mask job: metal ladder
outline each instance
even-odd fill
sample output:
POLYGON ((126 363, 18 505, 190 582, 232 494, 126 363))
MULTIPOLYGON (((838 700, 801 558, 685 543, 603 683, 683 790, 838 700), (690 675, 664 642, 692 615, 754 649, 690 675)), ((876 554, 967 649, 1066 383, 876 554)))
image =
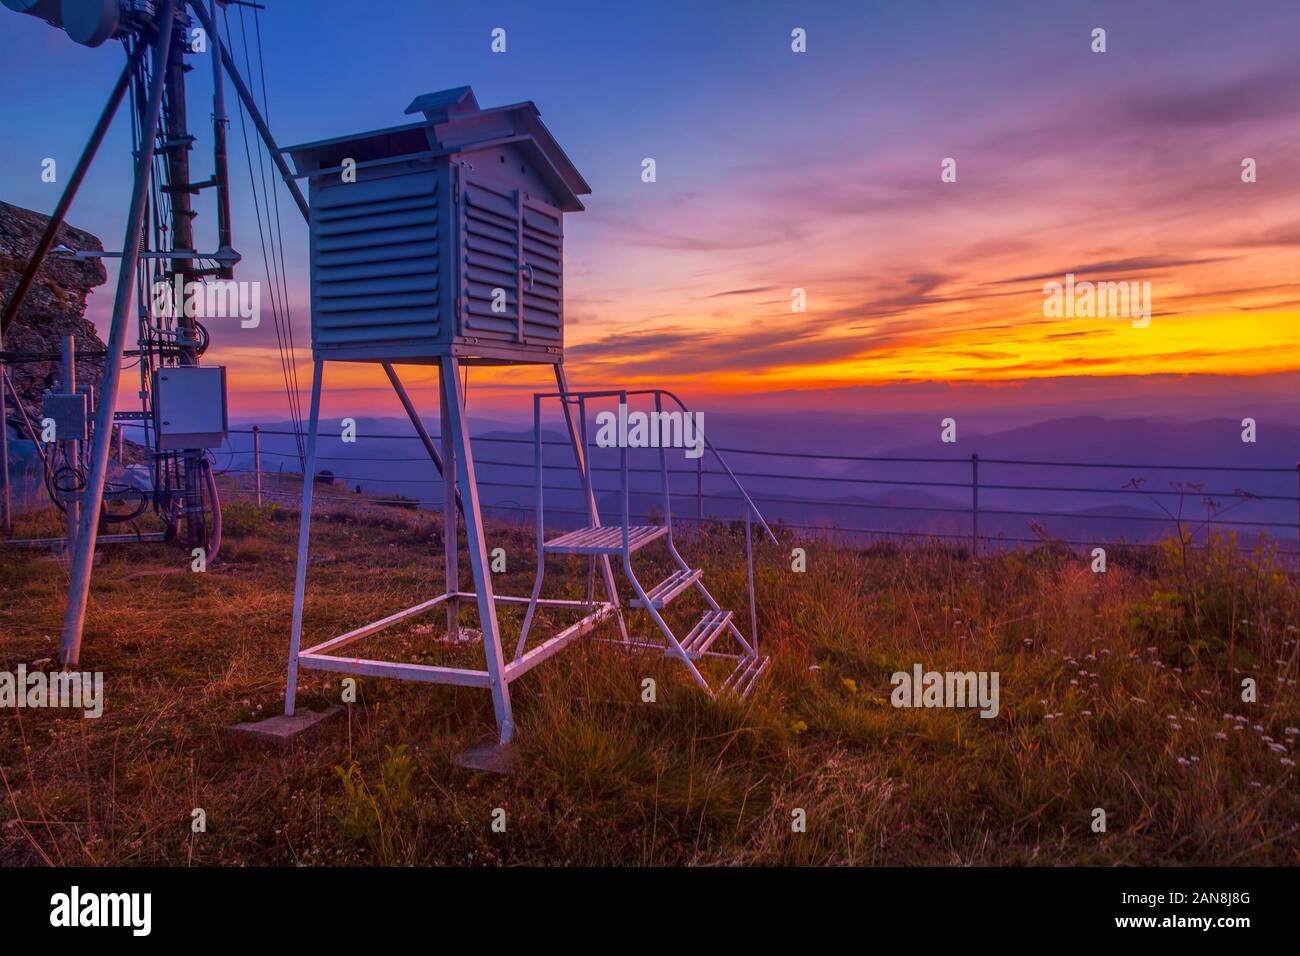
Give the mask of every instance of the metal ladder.
POLYGON ((624 409, 630 396, 653 396, 655 413, 663 414, 664 398, 671 400, 684 416, 690 412, 677 396, 663 389, 610 391, 541 393, 534 396, 534 424, 536 491, 537 571, 516 654, 522 653, 541 594, 547 555, 583 555, 588 557, 587 609, 603 609, 618 615, 624 646, 659 650, 682 661, 697 684, 711 696, 730 695, 745 700, 770 665, 770 658, 758 652, 752 525, 754 517, 774 545, 776 537, 726 462, 706 438, 704 444, 738 491, 743 502, 750 611, 749 638, 737 627, 734 612, 722 608, 703 582, 703 569, 692 567, 681 554, 674 539, 667 448, 658 447, 664 524, 631 524, 628 448, 620 442, 621 525, 604 525, 601 521, 592 480, 586 428, 588 402, 616 398, 624 409), (571 413, 576 405, 577 466, 588 505, 588 525, 547 539, 545 535, 542 406, 546 398, 560 401, 572 431, 576 428, 571 413), (608 602, 595 601, 596 564, 621 556, 623 571, 635 594, 628 607, 647 613, 663 640, 629 638, 611 579, 606 577, 608 602), (674 568, 665 578, 647 589, 641 582, 632 564, 632 554, 662 539, 674 568), (661 612, 673 601, 692 590, 706 606, 699 619, 684 636, 678 637, 661 612), (726 676, 709 681, 701 666, 705 660, 724 660, 732 666, 726 676))

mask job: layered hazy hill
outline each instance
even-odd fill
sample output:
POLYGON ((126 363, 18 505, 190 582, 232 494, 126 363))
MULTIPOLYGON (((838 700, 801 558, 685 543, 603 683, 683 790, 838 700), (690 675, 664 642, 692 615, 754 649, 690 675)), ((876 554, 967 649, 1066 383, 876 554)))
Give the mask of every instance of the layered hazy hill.
MULTIPOLYGON (((1185 422, 1140 418, 1067 417, 978 435, 959 428, 957 444, 941 444, 937 422, 908 418, 879 419, 832 416, 747 417, 735 414, 706 418, 708 435, 768 516, 803 525, 969 535, 973 454, 979 454, 980 533, 1011 538, 1047 535, 1068 540, 1152 540, 1173 530, 1165 509, 1196 523, 1212 513, 1248 535, 1263 530, 1294 547, 1300 426, 1260 417, 1255 444, 1243 443, 1240 419, 1219 418, 1185 422), (937 461, 854 461, 851 456, 937 461), (1191 466, 1213 466, 1224 471, 1202 471, 1191 466), (1280 468, 1279 474, 1246 470, 1280 468), (1055 461, 1059 466, 1019 463, 1055 461)), ((319 465, 366 493, 399 493, 434 505, 441 499, 437 477, 403 420, 360 419, 357 444, 322 438, 319 465)), ((535 495, 531 428, 485 419, 472 421, 482 500, 505 515, 530 517, 535 495)), ((581 505, 564 433, 558 423, 544 435, 548 524, 574 523, 581 505)), ((633 513, 660 508, 657 452, 633 452, 632 494, 633 513)), ((731 486, 710 455, 705 457, 704 514, 730 517, 740 515, 731 486)), ((674 511, 688 517, 696 514, 696 463, 670 451, 674 511)), ((619 515, 617 450, 595 449, 596 484, 607 521, 619 515)), ((292 436, 266 435, 263 440, 264 469, 300 470, 292 436)), ((235 433, 221 464, 237 469, 251 467, 251 436, 235 433)), ((333 435, 338 423, 325 422, 321 435, 333 435)), ((268 430, 288 430, 284 424, 262 424, 268 430)))

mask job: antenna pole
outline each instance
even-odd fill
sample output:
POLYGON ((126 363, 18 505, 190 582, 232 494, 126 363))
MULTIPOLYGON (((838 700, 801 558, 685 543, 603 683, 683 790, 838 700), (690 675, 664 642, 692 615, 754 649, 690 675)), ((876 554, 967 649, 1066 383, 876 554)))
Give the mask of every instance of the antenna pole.
MULTIPOLYGON (((219 50, 220 58, 233 85, 259 134, 262 138, 272 159, 305 221, 309 221, 309 207, 270 130, 226 47, 222 45, 219 50)), ((210 37, 216 33, 215 22, 209 15, 202 2, 195 2, 190 8, 210 37)))
MULTIPOLYGON (((184 73, 185 69, 183 45, 172 38, 165 69, 163 108, 164 140, 162 145, 166 155, 171 213, 171 249, 193 250, 193 212, 191 200, 189 168, 189 136, 187 122, 184 73)), ((195 347, 197 339, 194 317, 178 306, 175 311, 178 331, 178 345, 181 365, 196 365, 195 347)), ((193 262, 190 258, 172 257, 170 261, 170 271, 187 282, 191 277, 193 262)))
MULTIPOLYGON (((216 0, 212 0, 213 6, 212 29, 209 33, 213 49, 212 63, 213 71, 213 126, 214 148, 214 176, 217 204, 218 240, 218 251, 225 252, 232 248, 232 229, 230 209, 227 142, 226 131, 228 125, 221 68, 222 41, 217 26, 215 12, 216 0)), ((223 266, 219 275, 222 279, 233 279, 233 267, 223 266)), ((202 6, 202 0, 195 0, 193 7, 202 6)))
MULTIPOLYGON (((194 250, 192 197, 189 158, 191 139, 188 128, 185 87, 185 48, 183 42, 173 38, 166 61, 163 108, 164 140, 163 147, 166 153, 171 214, 170 231, 172 250, 194 250)), ((202 492, 202 450, 187 449, 182 452, 186 538, 190 548, 206 546, 206 539, 202 492)), ((179 365, 194 366, 198 364, 196 321, 184 306, 185 296, 175 309, 179 365)), ((171 281, 180 280, 179 288, 186 289, 195 276, 193 259, 184 257, 170 259, 171 281)))
POLYGON ((144 223, 144 213, 161 109, 164 81, 172 43, 176 0, 163 0, 147 105, 141 118, 141 136, 109 334, 106 348, 105 367, 96 414, 91 461, 82 504, 79 530, 75 544, 70 583, 61 639, 61 661, 66 668, 78 663, 95 546, 112 435, 112 429, 125 342, 127 314, 131 307, 144 223))

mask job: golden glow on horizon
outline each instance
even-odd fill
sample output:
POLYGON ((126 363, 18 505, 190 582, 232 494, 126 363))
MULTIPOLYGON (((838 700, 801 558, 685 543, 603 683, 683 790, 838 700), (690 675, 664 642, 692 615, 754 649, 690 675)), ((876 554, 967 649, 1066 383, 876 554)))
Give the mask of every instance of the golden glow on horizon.
MULTIPOLYGON (((583 385, 606 384, 611 374, 622 384, 657 384, 690 388, 697 393, 732 394, 913 382, 991 383, 1074 376, 1140 376, 1158 374, 1266 375, 1300 368, 1300 312, 1264 311, 1153 317, 1150 327, 1134 329, 1128 319, 1045 320, 1009 326, 991 334, 982 322, 938 334, 925 328, 900 336, 895 329, 888 344, 874 349, 872 331, 837 339, 843 346, 842 357, 818 362, 793 362, 743 370, 721 370, 705 375, 664 370, 617 372, 626 358, 655 369, 655 353, 606 357, 593 367, 570 359, 570 378, 583 385)), ((230 365, 235 403, 273 411, 282 406, 283 379, 276 350, 261 347, 214 348, 209 360, 230 365)), ((328 406, 344 397, 365 414, 391 414, 401 412, 381 370, 371 365, 332 362, 326 366, 328 406)), ((523 391, 551 387, 549 372, 542 367, 471 369, 471 386, 488 392, 523 391)), ((437 378, 434 367, 405 367, 402 379, 412 392, 433 394, 437 378)), ((297 374, 305 402, 309 390, 311 368, 304 349, 297 374)))
POLYGON ((722 377, 731 390, 822 387, 909 381, 1001 381, 1078 375, 1107 376, 1209 373, 1223 375, 1258 375, 1293 370, 1300 364, 1300 312, 1154 317, 1148 328, 1133 328, 1128 320, 1078 320, 1019 326, 996 335, 953 333, 938 344, 892 347, 879 353, 865 352, 813 366, 788 365, 722 377))

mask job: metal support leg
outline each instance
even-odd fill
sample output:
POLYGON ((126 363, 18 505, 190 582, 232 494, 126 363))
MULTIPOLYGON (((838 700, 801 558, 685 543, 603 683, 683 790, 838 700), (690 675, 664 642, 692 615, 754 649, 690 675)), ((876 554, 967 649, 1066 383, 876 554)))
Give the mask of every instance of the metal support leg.
POLYGON ((751 626, 750 639, 754 653, 757 654, 758 642, 758 633, 755 586, 755 576, 752 533, 752 526, 750 509, 745 507, 745 535, 751 626))
POLYGON ((535 496, 536 570, 534 584, 516 648, 515 660, 521 659, 524 653, 529 632, 538 604, 545 573, 544 455, 542 441, 541 410, 542 400, 540 395, 534 395, 534 464, 535 496))
MULTIPOLYGON (((412 401, 397 375, 391 363, 385 362, 382 365, 390 381, 427 452, 430 456, 440 476, 445 476, 443 459, 428 433, 412 401)), ((463 509, 458 491, 455 495, 457 506, 463 509)))
MULTIPOLYGON (((445 592, 454 595, 459 591, 458 537, 457 508, 463 513, 463 504, 456 486, 457 464, 458 457, 453 437, 445 390, 440 387, 440 432, 442 448, 443 470, 444 555, 445 569, 445 592)), ((448 640, 456 640, 459 636, 459 623, 460 601, 458 597, 450 597, 446 603, 447 627, 448 640)), ((439 373, 440 383, 446 374, 440 369, 439 373)))
MULTIPOLYGON (((585 451, 589 448, 587 436, 587 421, 585 397, 580 396, 578 403, 579 415, 578 420, 580 445, 585 451)), ((586 587, 586 599, 589 609, 594 603, 596 567, 597 563, 595 555, 588 557, 588 569, 586 587)), ((585 488, 590 492, 593 483, 591 474, 588 470, 584 484, 585 488)))
POLYGON ((475 586, 487 666, 501 745, 508 743, 513 736, 514 728, 509 691, 495 607, 490 568, 488 562, 474 466, 464 409, 460 393, 460 368, 457 358, 446 356, 441 359, 441 390, 445 402, 456 455, 456 473, 465 503, 466 539, 475 586))
MULTIPOLYGON (((619 601, 611 564, 608 555, 601 555, 599 559, 603 578, 609 601, 615 607, 615 615, 623 642, 629 641, 626 623, 619 601)), ((580 431, 574 419, 570 405, 567 401, 561 400, 568 432, 574 449, 575 459, 581 477, 590 475, 586 459, 586 450, 580 438, 580 431)), ((599 525, 599 516, 594 495, 590 481, 584 481, 589 515, 593 525, 599 525)), ((563 365, 557 364, 554 369, 558 388, 562 395, 567 395, 569 391, 563 365)))
POLYGON ((112 315, 106 347, 104 375, 99 390, 99 405, 96 416, 91 462, 85 486, 80 524, 70 575, 69 597, 64 617, 61 640, 61 661, 66 668, 76 666, 78 662, 90 585, 90 579, 111 441, 113 421, 125 342, 127 313, 131 305, 144 227, 144 214, 162 104, 163 81, 174 32, 176 0, 164 0, 158 16, 158 39, 153 55, 153 68, 147 105, 142 115, 139 155, 137 159, 112 315))
POLYGON ((285 707, 285 716, 293 716, 295 708, 305 589, 313 498, 316 448, 324 361, 316 360, 314 365, 311 404, 303 479, 303 489, 298 546, 285 707))

